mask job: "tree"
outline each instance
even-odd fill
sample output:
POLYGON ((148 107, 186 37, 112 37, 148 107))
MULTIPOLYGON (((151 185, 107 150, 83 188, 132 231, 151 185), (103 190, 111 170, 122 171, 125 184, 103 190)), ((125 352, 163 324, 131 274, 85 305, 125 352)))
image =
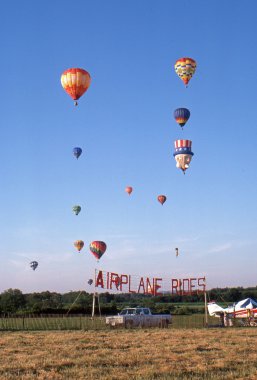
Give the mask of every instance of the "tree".
POLYGON ((25 304, 25 298, 22 292, 18 289, 8 289, 1 294, 0 305, 2 312, 9 313, 14 313, 24 308, 25 304))

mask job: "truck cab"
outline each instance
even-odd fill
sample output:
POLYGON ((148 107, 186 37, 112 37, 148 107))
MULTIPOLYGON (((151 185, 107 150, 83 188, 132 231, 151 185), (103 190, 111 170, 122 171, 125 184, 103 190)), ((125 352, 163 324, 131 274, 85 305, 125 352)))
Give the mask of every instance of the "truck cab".
POLYGON ((134 308, 125 308, 117 315, 124 315, 122 316, 129 315, 151 315, 151 313, 149 308, 145 308, 138 307, 134 308))

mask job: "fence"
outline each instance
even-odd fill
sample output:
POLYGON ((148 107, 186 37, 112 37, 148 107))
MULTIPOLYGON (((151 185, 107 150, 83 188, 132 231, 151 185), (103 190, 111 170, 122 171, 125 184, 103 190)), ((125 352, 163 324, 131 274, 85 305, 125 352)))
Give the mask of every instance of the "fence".
MULTIPOLYGON (((80 315, 53 315, 35 316, 26 316, 14 317, 10 316, 6 317, 0 317, 0 331, 33 331, 64 330, 102 330, 108 328, 105 323, 105 317, 97 317, 91 318, 90 316, 80 315)), ((200 328, 205 327, 205 319, 203 314, 194 314, 192 315, 172 315, 172 323, 169 328, 181 329, 200 328)), ((219 325, 219 321, 216 319, 210 318, 210 325, 219 325)))

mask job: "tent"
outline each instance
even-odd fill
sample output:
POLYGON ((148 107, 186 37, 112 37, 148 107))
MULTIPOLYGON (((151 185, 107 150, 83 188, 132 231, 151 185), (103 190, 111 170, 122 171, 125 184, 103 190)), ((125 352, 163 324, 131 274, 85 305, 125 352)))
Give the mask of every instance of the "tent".
POLYGON ((235 318, 257 317, 257 301, 254 301, 256 300, 250 298, 246 298, 246 299, 240 301, 231 306, 229 306, 225 309, 224 310, 225 313, 231 314, 235 318))

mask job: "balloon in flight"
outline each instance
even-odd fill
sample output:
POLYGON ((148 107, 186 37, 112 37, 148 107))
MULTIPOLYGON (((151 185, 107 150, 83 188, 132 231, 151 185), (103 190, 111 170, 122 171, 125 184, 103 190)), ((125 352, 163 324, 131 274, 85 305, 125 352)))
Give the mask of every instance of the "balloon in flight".
POLYGON ((72 209, 76 216, 77 215, 79 214, 81 210, 81 206, 77 205, 75 205, 75 207, 74 205, 72 209))
POLYGON ((89 285, 92 285, 93 283, 93 279, 89 279, 88 282, 89 285))
POLYGON ((133 189, 131 186, 127 186, 125 189, 126 192, 130 195, 132 193, 133 189))
POLYGON ((35 270, 38 266, 38 262, 37 261, 34 261, 30 262, 30 266, 35 272, 35 270))
POLYGON ((78 240, 74 242, 74 245, 76 249, 80 252, 84 246, 84 242, 82 240, 78 240))
POLYGON ((71 98, 75 101, 74 104, 78 106, 77 100, 86 92, 89 87, 91 82, 91 78, 89 73, 85 70, 80 68, 71 68, 64 71, 61 76, 61 82, 62 86, 71 98))
POLYGON ((178 249, 179 248, 175 248, 176 256, 177 258, 179 254, 178 249))
POLYGON ((175 146, 175 151, 173 155, 176 161, 176 167, 181 169, 185 175, 185 172, 189 167, 192 157, 194 154, 191 150, 192 141, 190 140, 175 140, 174 144, 175 146))
POLYGON ((98 260, 102 257, 105 252, 107 247, 105 242, 101 241, 94 241, 92 242, 91 242, 89 247, 91 252, 96 258, 98 260))
POLYGON ((176 61, 175 66, 175 70, 178 76, 179 76, 186 86, 187 86, 190 80, 195 72, 196 68, 196 62, 195 60, 191 58, 185 57, 186 58, 181 58, 176 61))
POLYGON ((157 198, 159 202, 163 205, 166 201, 167 197, 164 195, 159 195, 157 198))
POLYGON ((73 150, 73 155, 78 159, 82 153, 82 149, 79 147, 74 147, 73 150))
POLYGON ((174 111, 174 117, 176 121, 181 127, 183 130, 183 127, 186 123, 188 120, 190 116, 190 111, 186 108, 179 108, 174 111))

